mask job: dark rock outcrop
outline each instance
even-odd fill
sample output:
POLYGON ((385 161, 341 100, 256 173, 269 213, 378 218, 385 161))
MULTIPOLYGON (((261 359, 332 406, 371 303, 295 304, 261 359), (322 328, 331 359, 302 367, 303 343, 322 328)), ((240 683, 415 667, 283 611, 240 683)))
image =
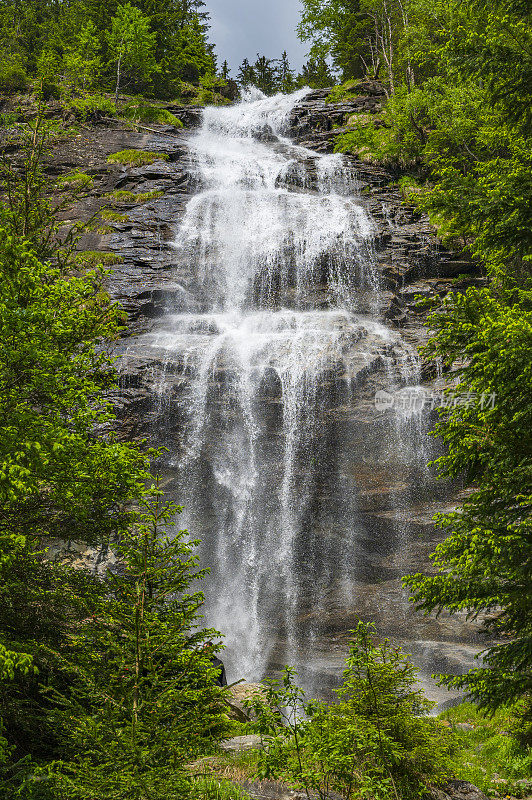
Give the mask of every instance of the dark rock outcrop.
POLYGON ((356 89, 359 95, 340 102, 327 102, 331 89, 322 89, 313 91, 305 96, 304 100, 295 107, 291 115, 290 121, 293 138, 298 143, 311 148, 319 152, 329 152, 333 150, 335 137, 341 132, 342 127, 352 115, 375 115, 381 111, 385 100, 385 93, 381 82, 368 80, 359 82, 356 89))

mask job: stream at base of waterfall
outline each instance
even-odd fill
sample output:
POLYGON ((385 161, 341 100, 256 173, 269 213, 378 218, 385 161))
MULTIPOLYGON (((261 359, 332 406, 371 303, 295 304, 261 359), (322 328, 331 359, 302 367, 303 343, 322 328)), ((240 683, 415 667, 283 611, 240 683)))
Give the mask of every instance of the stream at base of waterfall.
POLYGON ((340 677, 348 633, 358 616, 376 622, 379 631, 406 645, 425 679, 435 669, 449 667, 449 653, 438 648, 442 628, 415 616, 399 577, 417 567, 433 548, 435 534, 420 543, 420 531, 433 530, 414 523, 420 502, 437 501, 439 491, 427 466, 432 454, 426 413, 406 413, 400 402, 384 409, 375 404, 375 393, 421 392, 417 347, 382 319, 384 289, 375 266, 375 223, 365 209, 354 166, 340 155, 321 155, 292 143, 286 135, 290 111, 308 90, 268 98, 253 89, 237 106, 205 109, 202 125, 189 141, 190 168, 196 188, 175 231, 176 256, 191 279, 179 309, 166 315, 142 341, 144 350, 159 368, 155 440, 167 448, 164 467, 167 483, 185 509, 179 521, 201 540, 201 564, 212 569, 203 586, 206 597, 205 623, 221 630, 227 648, 223 656, 230 681, 274 675, 285 663, 296 666, 307 689, 321 695, 340 677))

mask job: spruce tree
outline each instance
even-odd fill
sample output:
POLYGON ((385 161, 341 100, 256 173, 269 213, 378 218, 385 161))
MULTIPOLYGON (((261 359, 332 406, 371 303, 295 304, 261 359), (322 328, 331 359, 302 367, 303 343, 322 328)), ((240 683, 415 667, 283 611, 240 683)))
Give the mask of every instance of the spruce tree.
POLYGON ((257 58, 253 66, 254 80, 254 85, 266 94, 272 94, 276 91, 277 87, 276 72, 273 61, 265 56, 257 54, 257 58))
POLYGON ((230 78, 230 68, 228 63, 225 59, 222 65, 221 72, 222 77, 226 80, 230 78))
POLYGON ((188 780, 182 765, 210 747, 228 728, 223 704, 224 690, 216 684, 217 670, 211 661, 218 647, 209 641, 220 637, 216 631, 200 628, 203 595, 194 585, 205 577, 207 570, 199 568, 194 549, 199 542, 190 539, 187 531, 173 531, 173 518, 182 508, 162 501, 162 492, 155 483, 148 498, 142 502, 137 523, 122 535, 115 549, 116 564, 107 571, 104 594, 94 616, 79 626, 72 648, 72 691, 63 698, 56 694, 58 720, 63 726, 66 751, 71 756, 68 763, 57 767, 56 784, 67 787, 69 799, 86 798, 149 798, 155 800, 188 795, 188 780))
POLYGON ((277 77, 279 90, 285 93, 290 93, 295 87, 295 72, 291 69, 286 49, 282 54, 281 58, 277 63, 277 77))
POLYGON ((239 68, 237 79, 240 84, 245 88, 251 85, 254 85, 256 80, 255 75, 254 69, 249 63, 248 59, 244 59, 242 63, 239 68))

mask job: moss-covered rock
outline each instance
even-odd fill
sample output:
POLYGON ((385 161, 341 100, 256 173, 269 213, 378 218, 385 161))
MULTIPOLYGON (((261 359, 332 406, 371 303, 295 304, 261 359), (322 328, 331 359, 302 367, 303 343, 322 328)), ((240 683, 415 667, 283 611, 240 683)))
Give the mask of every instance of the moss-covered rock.
POLYGON ((116 211, 109 209, 105 209, 100 212, 101 219, 110 222, 124 223, 129 222, 129 218, 126 214, 122 214, 116 211))
POLYGON ((77 254, 76 253, 75 261, 77 265, 86 267, 105 266, 110 266, 123 261, 123 257, 115 253, 98 251, 83 251, 77 254))
POLYGON ((168 160, 169 156, 164 153, 159 153, 151 151, 135 150, 122 150, 110 155, 107 159, 107 163, 112 164, 119 164, 127 166, 143 166, 151 164, 158 160, 168 160))
POLYGON ((136 193, 126 190, 116 190, 107 194, 105 197, 110 200, 121 203, 141 203, 149 201, 149 200, 158 199, 164 196, 164 192, 160 190, 155 190, 144 192, 136 193))
POLYGON ((134 122, 171 125, 178 128, 184 127, 181 120, 165 108, 142 103, 131 103, 123 109, 122 114, 125 118, 134 122))
POLYGON ((59 190, 68 189, 72 189, 77 190, 90 188, 93 184, 93 178, 89 175, 80 171, 77 171, 60 177, 56 182, 56 186, 59 190))

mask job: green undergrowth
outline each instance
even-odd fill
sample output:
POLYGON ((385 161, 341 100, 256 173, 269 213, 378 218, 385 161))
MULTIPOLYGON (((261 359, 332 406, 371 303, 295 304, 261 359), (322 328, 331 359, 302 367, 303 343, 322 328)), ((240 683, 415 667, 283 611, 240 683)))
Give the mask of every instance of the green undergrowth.
POLYGON ((184 126, 181 120, 170 112, 165 108, 143 103, 130 103, 121 112, 122 116, 131 121, 141 123, 165 124, 180 128, 184 126))
MULTIPOLYGON (((514 709, 501 709, 491 717, 483 714, 474 704, 464 703, 441 714, 436 721, 417 716, 416 726, 423 725, 428 733, 431 724, 448 727, 439 729, 449 740, 446 772, 448 776, 472 783, 491 798, 526 798, 532 796, 532 749, 518 742, 516 735, 519 731, 519 716, 514 709)), ((246 723, 234 722, 226 736, 236 736, 254 733, 262 734, 268 744, 267 750, 253 750, 221 753, 201 759, 194 766, 195 781, 193 798, 197 796, 206 800, 244 800, 237 787, 248 781, 256 781, 266 778, 284 781, 294 788, 294 774, 279 762, 280 753, 276 753, 276 738, 274 730, 265 731, 264 720, 246 723), (266 762, 272 768, 264 770, 266 762)), ((305 733, 305 726, 313 723, 303 723, 300 732, 301 754, 307 766, 309 776, 321 769, 332 772, 339 755, 335 744, 320 768, 320 750, 332 732, 327 725, 320 728, 318 738, 311 743, 315 750, 309 762, 306 748, 310 743, 305 733)), ((383 784, 384 798, 393 797, 393 792, 383 784)), ((306 783, 298 778, 295 783, 301 788, 306 783)), ((426 751, 426 746, 419 743, 415 747, 417 755, 420 746, 426 751)), ((349 798, 360 797, 357 793, 348 793, 349 798)), ((356 714, 350 722, 356 724, 356 714)), ((284 745, 291 747, 289 738, 284 745)), ((338 709, 332 712, 335 717, 338 709)))
POLYGON ((233 785, 239 785, 258 780, 259 760, 259 750, 253 749, 239 752, 221 752, 213 756, 202 757, 187 768, 191 775, 197 778, 212 779, 219 781, 229 782, 233 785))
POLYGON ((164 196, 164 192, 159 190, 154 190, 146 192, 135 193, 127 190, 116 190, 105 195, 106 199, 112 200, 116 202, 133 203, 142 203, 154 199, 158 199, 164 196))
POLYGON ((18 112, 7 112, 5 113, 0 113, 0 128, 8 128, 12 127, 18 123, 20 115, 18 112))
POLYGON ((95 116, 114 116, 116 113, 116 106, 110 98, 103 94, 88 94, 81 96, 72 96, 64 100, 65 106, 73 110, 75 114, 83 119, 89 119, 95 116))
POLYGON ((426 187, 415 178, 410 175, 405 175, 400 178, 397 183, 403 198, 407 201, 415 200, 416 197, 424 191, 426 187))
POLYGON ((177 86, 177 95, 174 101, 178 104, 193 105, 205 105, 209 104, 218 105, 226 105, 232 103, 229 99, 223 96, 222 92, 227 84, 225 80, 219 76, 213 77, 203 76, 198 85, 183 81, 177 86))
POLYGON ((491 797, 497 795, 504 797, 508 795, 518 798, 529 797, 532 793, 532 748, 520 744, 512 734, 516 724, 516 716, 512 709, 501 709, 492 716, 485 716, 473 703, 464 703, 441 714, 440 719, 449 723, 456 733, 459 747, 453 758, 454 773, 457 778, 471 782, 491 797), (464 730, 462 726, 472 726, 464 730))
POLYGON ((167 154, 158 152, 130 149, 116 152, 110 155, 107 159, 107 163, 112 164, 116 163, 127 166, 143 166, 151 164, 158 160, 168 160, 169 156, 167 154))
POLYGON ((391 165, 397 163, 397 155, 390 132, 386 127, 375 127, 374 122, 370 120, 363 125, 358 126, 338 136, 335 143, 335 152, 352 154, 364 161, 381 163, 385 165, 391 165))
POLYGON ((250 794, 237 787, 228 780, 214 776, 200 776, 194 779, 190 796, 191 800, 250 800, 250 794))

